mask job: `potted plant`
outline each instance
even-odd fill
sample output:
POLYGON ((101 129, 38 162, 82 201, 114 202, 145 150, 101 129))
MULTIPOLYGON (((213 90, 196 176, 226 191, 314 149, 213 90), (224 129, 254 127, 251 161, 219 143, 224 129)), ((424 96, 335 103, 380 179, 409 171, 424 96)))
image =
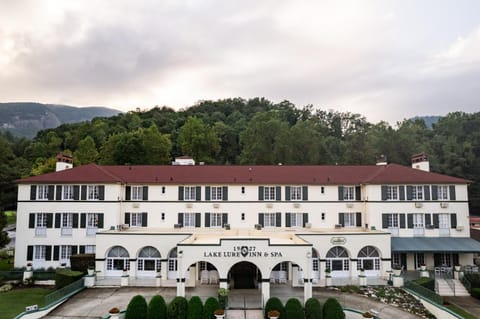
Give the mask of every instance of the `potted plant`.
POLYGON ((91 264, 90 264, 87 269, 87 272, 89 276, 93 276, 95 272, 95 266, 91 264))
POLYGON ((225 313, 224 309, 216 309, 214 312, 215 317, 218 319, 224 318, 225 314, 225 313))
POLYGON ((31 271, 32 269, 32 264, 30 261, 28 264, 27 262, 26 269, 27 271, 31 271))
POLYGON ((128 276, 128 269, 127 268, 123 268, 123 271, 122 276, 128 276))
POLYGON ((425 271, 426 269, 426 265, 425 264, 421 264, 420 267, 421 271, 425 271))
POLYGON ((220 305, 220 306, 222 309, 226 309, 228 305, 228 289, 224 288, 219 288, 218 291, 218 298, 220 305))
POLYGON ((109 309, 110 319, 117 319, 119 318, 119 314, 120 312, 119 308, 116 307, 109 309))
POLYGON ((365 268, 361 267, 363 268, 360 268, 360 276, 365 276, 365 268))
POLYGON ((459 272, 461 269, 461 265, 459 264, 457 264, 454 266, 455 270, 455 271, 459 272))
POLYGON ((279 318, 280 314, 280 312, 276 310, 270 310, 269 312, 268 310, 267 316, 271 319, 275 319, 279 318))
POLYGON ((399 276, 401 275, 402 267, 398 264, 394 264, 392 267, 393 271, 395 276, 399 276))
POLYGON ((331 277, 331 269, 330 268, 327 268, 325 269, 326 277, 331 277))

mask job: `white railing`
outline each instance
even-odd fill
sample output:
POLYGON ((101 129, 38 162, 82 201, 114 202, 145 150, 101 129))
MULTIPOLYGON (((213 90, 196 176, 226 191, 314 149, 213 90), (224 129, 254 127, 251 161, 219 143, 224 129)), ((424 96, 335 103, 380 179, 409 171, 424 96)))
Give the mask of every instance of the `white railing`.
POLYGON ((439 228, 439 236, 450 236, 450 229, 448 228, 439 228))
POLYGON ((420 236, 418 237, 424 236, 424 228, 414 228, 413 231, 413 235, 416 236, 420 236))
POLYGON ((45 227, 39 227, 35 228, 35 236, 38 236, 45 237, 47 232, 47 228, 45 227))
POLYGON ((72 228, 70 227, 62 227, 61 230, 61 235, 64 236, 71 236, 72 234, 72 228))
POLYGON ((92 236, 96 235, 97 228, 95 227, 87 227, 86 230, 86 235, 88 236, 92 236))

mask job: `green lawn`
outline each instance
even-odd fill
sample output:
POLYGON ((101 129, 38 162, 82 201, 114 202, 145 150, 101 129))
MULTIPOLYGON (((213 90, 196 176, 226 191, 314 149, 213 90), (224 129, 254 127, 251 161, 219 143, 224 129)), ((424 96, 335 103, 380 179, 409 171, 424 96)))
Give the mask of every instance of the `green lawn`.
POLYGON ((6 211, 4 212, 7 217, 7 224, 15 224, 16 222, 16 212, 14 211, 6 211))
POLYGON ((448 305, 447 308, 461 316, 466 319, 478 319, 477 317, 465 311, 464 310, 453 305, 448 305))
POLYGON ((40 307, 44 305, 44 296, 52 292, 52 289, 40 288, 27 288, 23 289, 15 289, 8 292, 0 293, 0 318, 13 318, 17 315, 24 311, 26 306, 37 304, 40 307))

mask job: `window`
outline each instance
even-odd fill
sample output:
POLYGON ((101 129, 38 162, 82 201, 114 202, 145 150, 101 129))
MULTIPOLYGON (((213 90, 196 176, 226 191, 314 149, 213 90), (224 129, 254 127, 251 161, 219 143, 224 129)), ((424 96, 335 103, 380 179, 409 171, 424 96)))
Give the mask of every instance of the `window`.
POLYGON ((274 213, 264 213, 264 227, 276 227, 276 214, 274 213))
POLYGON ((98 224, 98 214, 96 213, 87 213, 86 216, 86 229, 87 235, 92 236, 90 235, 95 235, 97 230, 98 224))
POLYGON ((73 185, 63 185, 62 199, 65 200, 73 200, 74 198, 74 189, 73 185))
POLYGON ((124 269, 129 270, 130 268, 129 255, 126 249, 120 246, 114 246, 109 252, 107 256, 107 270, 113 271, 112 270, 120 271, 124 269))
POLYGON ((400 253, 392 253, 392 266, 395 265, 401 265, 400 257, 400 253))
POLYGON ((349 269, 349 257, 347 252, 344 248, 339 246, 335 246, 328 251, 326 257, 326 268, 331 270, 333 274, 335 272, 341 272, 350 270, 349 269))
POLYGON ((71 213, 62 213, 61 216, 61 235, 64 236, 71 236, 72 234, 73 218, 73 214, 71 213))
POLYGON ((448 200, 449 187, 445 185, 439 185, 437 188, 437 196, 438 200, 448 200))
POLYGON ((42 245, 36 245, 34 246, 34 250, 33 259, 36 260, 40 260, 44 261, 46 258, 46 246, 42 245))
POLYGON ((223 198, 223 188, 219 186, 212 186, 210 192, 211 190, 211 200, 216 200, 221 201, 223 198))
POLYGON ((148 247, 144 247, 140 252, 137 261, 137 270, 142 271, 160 271, 161 267, 161 256, 159 252, 156 248, 149 246, 148 247))
POLYGON ((389 200, 398 200, 398 186, 393 186, 387 185, 386 188, 386 199, 389 200))
POLYGON ((343 186, 343 200, 355 200, 355 187, 353 186, 343 186))
POLYGON ((294 201, 295 200, 302 200, 302 187, 300 186, 291 186, 290 189, 290 200, 294 201))
POLYGON ((276 188, 274 187, 267 186, 265 187, 264 188, 264 200, 275 200, 276 198, 276 188))
POLYGON ((95 254, 96 252, 96 246, 94 245, 86 245, 85 248, 85 253, 88 254, 95 254))
POLYGON ((417 214, 413 214, 413 228, 424 228, 424 214, 420 214, 416 213, 417 214))
POLYGON ((343 226, 346 227, 357 227, 356 220, 356 213, 343 213, 344 215, 344 222, 343 226))
POLYGON ((47 213, 36 213, 35 216, 35 236, 46 236, 48 222, 47 221, 47 213))
POLYGON ((38 185, 37 188, 37 199, 40 200, 48 200, 48 185, 38 185))
POLYGON ((423 186, 412 186, 412 200, 423 200, 423 186))
POLYGON ((210 213, 210 227, 223 227, 222 220, 222 213, 210 213))
POLYGON ((90 200, 99 200, 99 186, 97 185, 88 185, 87 190, 87 199, 90 200))
POLYGON ((196 200, 196 187, 194 186, 185 186, 184 189, 184 200, 188 200, 193 201, 191 200, 196 200))
POLYGON ((416 253, 414 258, 415 260, 415 266, 416 268, 420 268, 423 265, 425 265, 425 258, 423 253, 416 253))
POLYGON ((142 213, 131 213, 130 216, 130 226, 133 227, 142 227, 142 213))
POLYGON ((290 213, 290 223, 291 227, 303 227, 303 213, 290 213))
POLYGON ((196 226, 195 213, 184 213, 183 216, 183 227, 194 227, 196 226))
POLYGON ((395 213, 391 214, 387 214, 387 227, 390 228, 398 228, 399 226, 399 214, 395 213))
POLYGON ((131 200, 143 200, 143 186, 131 186, 131 200))
POLYGON ((60 261, 66 262, 69 261, 70 258, 72 254, 72 247, 69 245, 61 245, 60 248, 60 257, 59 255, 60 261))
POLYGON ((380 269, 380 257, 378 252, 377 249, 371 246, 365 246, 365 247, 361 249, 358 255, 357 270, 359 270, 362 268, 368 271, 369 270, 376 270, 376 271, 380 269))

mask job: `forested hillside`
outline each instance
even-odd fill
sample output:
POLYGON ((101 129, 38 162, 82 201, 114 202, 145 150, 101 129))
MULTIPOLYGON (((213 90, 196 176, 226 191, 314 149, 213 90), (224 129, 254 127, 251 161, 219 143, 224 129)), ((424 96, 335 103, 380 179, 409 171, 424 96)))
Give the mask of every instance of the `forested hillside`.
POLYGON ((173 158, 180 155, 190 155, 198 162, 209 164, 374 164, 377 155, 386 154, 388 161, 410 166, 410 155, 424 151, 428 153, 432 171, 465 178, 473 181, 470 190, 471 208, 480 214, 480 114, 453 113, 441 118, 429 130, 422 119, 405 120, 392 126, 385 122, 374 124, 368 122, 362 115, 315 109, 311 106, 299 108, 287 101, 275 104, 265 99, 258 98, 247 100, 239 98, 215 101, 204 101, 185 110, 177 111, 164 107, 142 112, 131 112, 107 118, 96 118, 89 122, 62 125, 54 129, 40 131, 33 140, 20 139, 4 134, 0 138, 0 181, 0 200, 3 207, 14 206, 16 196, 13 180, 22 176, 45 173, 54 170, 55 155, 60 152, 69 152, 73 155, 75 166, 95 162, 101 164, 170 164, 173 158))

